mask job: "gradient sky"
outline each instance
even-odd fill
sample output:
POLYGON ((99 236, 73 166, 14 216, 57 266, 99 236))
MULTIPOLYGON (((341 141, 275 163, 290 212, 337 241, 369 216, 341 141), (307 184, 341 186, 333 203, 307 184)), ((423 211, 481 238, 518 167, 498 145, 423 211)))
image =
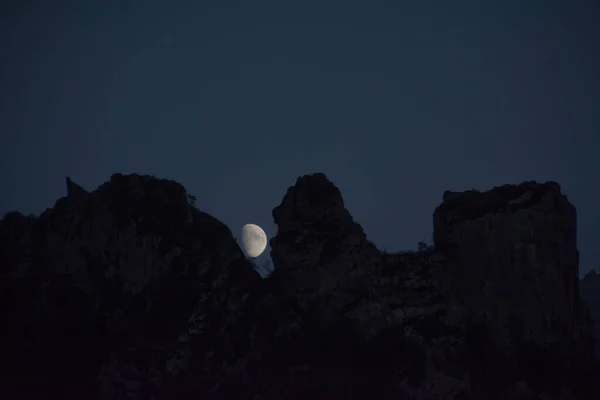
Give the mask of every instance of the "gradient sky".
POLYGON ((277 232, 270 213, 299 175, 322 171, 340 188, 349 210, 378 247, 392 251, 416 247, 417 241, 431 238, 432 214, 445 190, 488 189, 496 185, 532 180, 557 180, 578 210, 581 272, 600 266, 600 54, 600 4, 594 0, 554 1, 339 1, 112 1, 22 1, 1 6, 0 36, 0 213, 15 209, 38 214, 66 194, 65 175, 88 189, 95 189, 115 172, 152 174, 182 182, 197 199, 197 206, 225 222, 236 234, 247 221, 263 226, 270 236, 277 232))

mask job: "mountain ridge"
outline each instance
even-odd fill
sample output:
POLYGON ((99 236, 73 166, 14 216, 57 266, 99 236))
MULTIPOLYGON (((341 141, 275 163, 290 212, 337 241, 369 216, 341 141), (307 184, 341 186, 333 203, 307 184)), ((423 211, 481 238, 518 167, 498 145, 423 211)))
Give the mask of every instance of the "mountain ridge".
POLYGON ((279 231, 270 240, 274 272, 262 280, 241 251, 227 226, 189 204, 188 194, 180 183, 136 174, 115 174, 95 191, 88 192, 67 177, 67 195, 38 217, 27 217, 15 212, 6 214, 0 225, 0 287, 4 295, 0 307, 4 329, 0 342, 3 350, 1 391, 11 398, 160 399, 164 398, 253 399, 301 398, 490 399, 593 399, 600 395, 591 319, 581 302, 577 275, 576 212, 556 182, 503 185, 484 192, 446 192, 433 217, 434 248, 407 254, 387 254, 377 249, 345 207, 340 191, 322 172, 299 177, 272 214, 279 231))

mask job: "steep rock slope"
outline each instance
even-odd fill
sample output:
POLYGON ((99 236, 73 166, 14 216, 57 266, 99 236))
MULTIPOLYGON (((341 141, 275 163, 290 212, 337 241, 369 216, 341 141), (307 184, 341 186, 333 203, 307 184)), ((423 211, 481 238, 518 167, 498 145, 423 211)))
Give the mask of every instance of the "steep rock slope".
POLYGON ((447 193, 434 215, 435 249, 405 254, 384 254, 377 250, 344 206, 340 191, 322 173, 300 177, 272 212, 279 231, 270 241, 275 272, 267 279, 260 279, 237 245, 227 226, 188 204, 185 189, 177 183, 145 176, 114 174, 109 181, 90 194, 67 178, 68 195, 37 218, 9 212, 0 223, 0 391, 3 398, 126 399, 294 399, 317 398, 364 399, 599 399, 597 371, 592 358, 591 324, 579 301, 575 239, 575 211, 555 183, 508 185, 485 192, 447 193))

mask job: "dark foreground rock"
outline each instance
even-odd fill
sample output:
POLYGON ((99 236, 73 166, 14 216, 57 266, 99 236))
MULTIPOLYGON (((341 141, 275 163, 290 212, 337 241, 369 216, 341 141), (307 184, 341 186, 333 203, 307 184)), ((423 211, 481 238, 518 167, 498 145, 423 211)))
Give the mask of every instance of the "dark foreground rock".
POLYGON ((434 214, 435 247, 412 253, 388 254, 378 251, 346 209, 339 191, 322 173, 301 177, 272 212, 279 232, 271 241, 274 273, 264 280, 252 269, 226 225, 188 204, 187 194, 180 184, 146 176, 117 174, 91 194, 67 179, 68 195, 38 217, 9 213, 0 223, 0 395, 3 399, 434 399, 600 399, 591 320, 579 297, 575 210, 555 183, 507 185, 485 192, 447 193, 434 214))

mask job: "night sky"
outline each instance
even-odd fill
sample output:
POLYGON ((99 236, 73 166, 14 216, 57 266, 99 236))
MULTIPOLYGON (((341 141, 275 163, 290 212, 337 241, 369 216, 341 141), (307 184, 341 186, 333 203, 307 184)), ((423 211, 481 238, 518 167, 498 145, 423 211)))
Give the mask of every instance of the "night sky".
POLYGON ((0 26, 0 213, 15 209, 36 215, 66 194, 65 175, 91 191, 116 172, 150 174, 179 181, 197 198, 197 206, 219 218, 237 235, 244 223, 259 223, 270 237, 277 232, 270 213, 299 175, 323 171, 341 189, 348 209, 378 247, 390 251, 415 248, 418 241, 431 239, 433 211, 445 190, 489 189, 496 185, 532 180, 556 180, 577 208, 581 272, 600 266, 600 4, 596 0, 550 1, 357 1, 112 1, 23 1, 2 2, 0 26))

